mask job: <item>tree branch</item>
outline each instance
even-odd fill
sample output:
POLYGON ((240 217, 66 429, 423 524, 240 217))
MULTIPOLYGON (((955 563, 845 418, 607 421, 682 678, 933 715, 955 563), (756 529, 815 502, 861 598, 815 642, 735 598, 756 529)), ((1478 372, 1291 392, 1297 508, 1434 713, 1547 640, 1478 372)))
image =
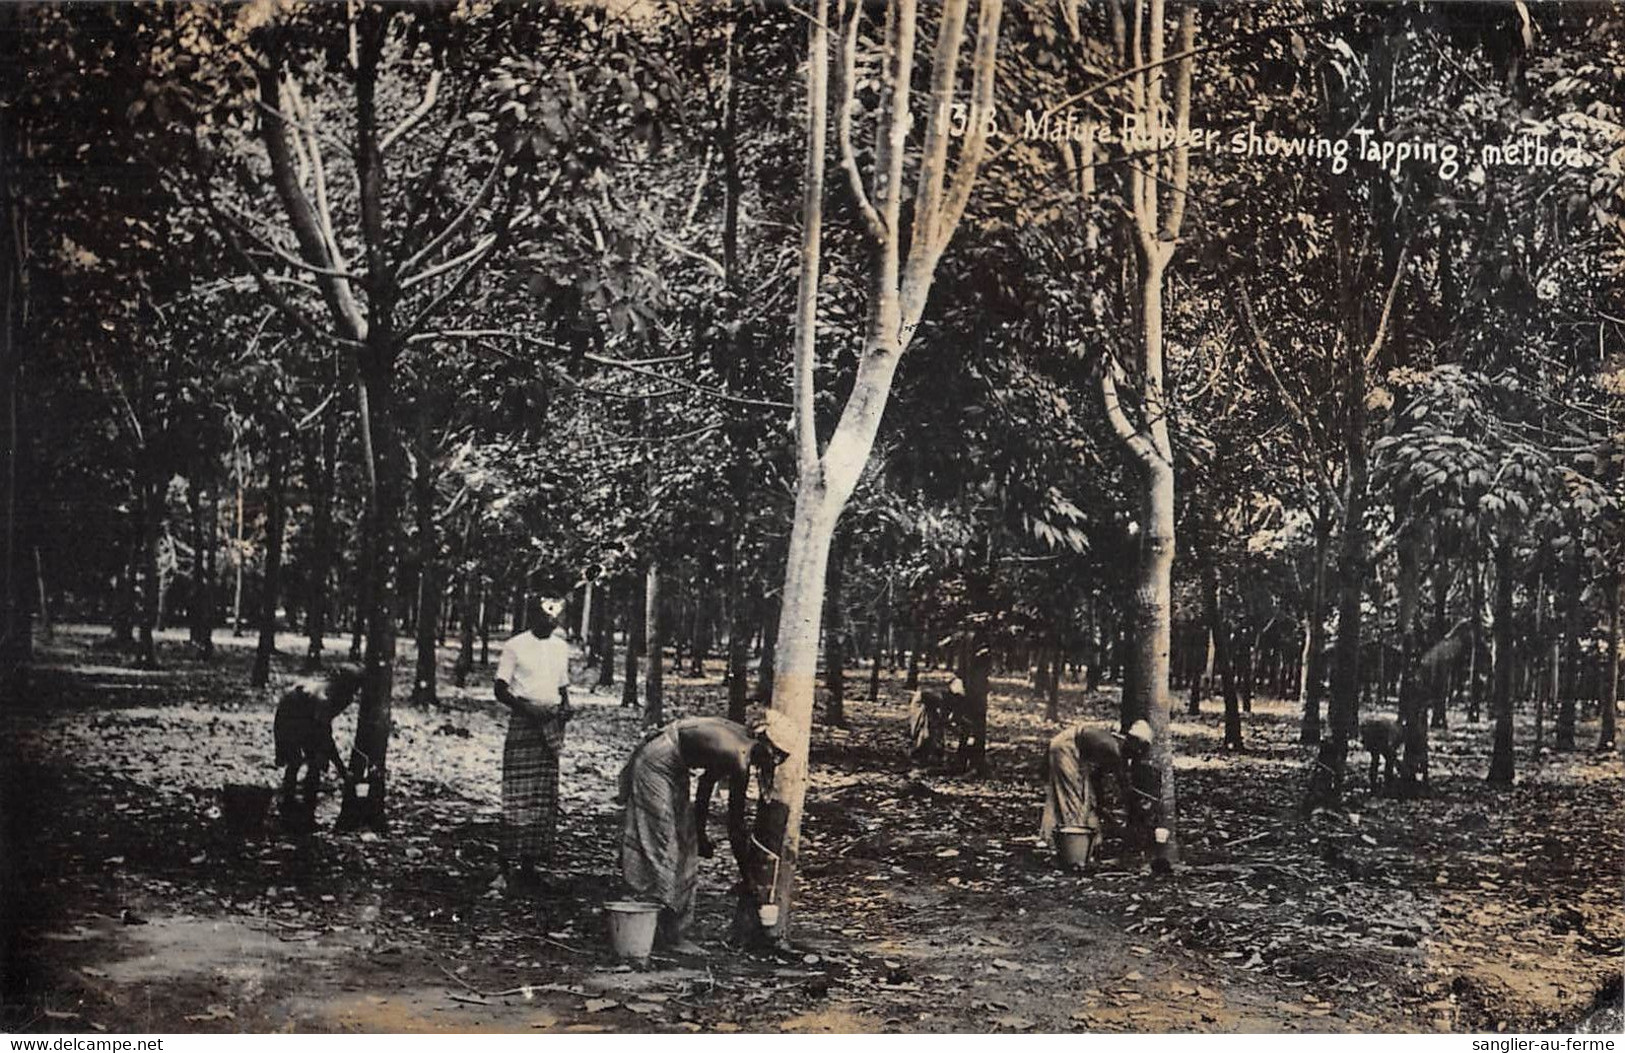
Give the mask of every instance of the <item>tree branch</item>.
MULTIPOLYGON (((508 338, 531 342, 566 354, 571 353, 568 349, 540 338, 529 338, 521 334, 495 329, 451 329, 416 334, 406 341, 408 345, 429 342, 440 339, 499 339, 508 338)), ((650 366, 689 361, 693 359, 693 352, 676 355, 658 356, 633 360, 616 360, 620 365, 635 366, 650 366)))
MULTIPOLYGON (((282 112, 280 104, 281 91, 277 72, 269 67, 259 71, 260 101, 267 112, 261 123, 261 136, 266 146, 278 195, 288 216, 304 259, 299 265, 308 268, 314 263, 324 298, 338 325, 355 341, 364 341, 368 329, 368 322, 351 292, 348 281, 338 275, 314 210, 297 181, 287 131, 288 119, 282 112)), ((258 264, 250 264, 258 271, 258 264)))
POLYGON ((449 286, 436 296, 414 316, 410 322, 400 328, 399 338, 404 339, 415 333, 449 300, 460 293, 467 283, 478 270, 494 253, 501 240, 499 235, 491 234, 474 251, 479 251, 483 245, 484 252, 472 260, 460 275, 449 286))
MULTIPOLYGON (((409 271, 437 250, 460 230, 494 186, 503 167, 503 160, 499 157, 493 163, 492 169, 478 191, 465 207, 420 249, 401 265, 401 272, 409 271)), ((556 173, 543 194, 549 193, 559 177, 556 173)))
POLYGON ((820 277, 823 180, 826 153, 828 84, 828 0, 817 0, 816 16, 809 25, 806 111, 808 126, 803 177, 801 251, 796 308, 793 327, 793 422, 797 452, 798 476, 806 480, 819 471, 815 410, 815 382, 818 286, 820 277))
POLYGON ((972 99, 969 116, 970 124, 941 216, 938 235, 944 249, 964 213, 986 152, 987 134, 987 116, 992 112, 996 74, 996 57, 1003 0, 981 0, 973 66, 972 99))
POLYGON ((205 207, 220 220, 215 227, 226 240, 229 246, 248 267, 264 293, 276 308, 300 330, 317 341, 330 341, 351 349, 360 346, 358 341, 341 336, 319 326, 300 311, 274 285, 274 280, 243 245, 232 228, 234 222, 211 201, 205 207))
POLYGON ((340 279, 348 281, 360 277, 350 272, 334 267, 314 264, 278 246, 263 235, 256 232, 241 219, 231 214, 236 211, 235 207, 227 204, 215 207, 221 218, 232 225, 236 230, 247 237, 259 248, 292 266, 315 275, 340 279))
POLYGON ((1121 366, 1114 357, 1107 354, 1099 375, 1099 383, 1107 417, 1115 434, 1137 460, 1148 466, 1160 459, 1150 440, 1129 421, 1120 401, 1119 384, 1124 376, 1121 366))
POLYGON ((849 185, 870 234, 877 240, 884 241, 887 232, 881 217, 865 190, 854 152, 852 137, 852 113, 855 100, 855 72, 857 35, 862 12, 861 0, 842 0, 843 35, 841 45, 840 79, 838 87, 837 134, 841 166, 848 176, 849 185))
POLYGON ((313 119, 300 94, 296 90, 291 97, 290 103, 297 109, 301 119, 295 126, 295 137, 298 142, 301 128, 303 137, 308 139, 308 149, 314 180, 316 213, 329 255, 335 269, 341 272, 348 271, 348 264, 336 237, 326 182, 325 165, 313 119))
POLYGON ((422 99, 418 106, 385 135, 379 145, 380 152, 387 152, 391 145, 422 121, 436 104, 442 73, 441 69, 434 69, 431 74, 422 99))
POLYGON ((1385 341, 1398 288, 1404 273, 1408 252, 1408 245, 1401 248, 1385 298, 1382 312, 1370 345, 1364 356, 1365 369, 1370 370, 1385 341))
POLYGON ((657 232, 655 236, 656 241, 673 252, 697 260, 726 281, 727 275, 726 270, 720 262, 700 251, 686 247, 675 239, 663 233, 657 232))
MULTIPOLYGON (((584 353, 579 356, 584 360, 598 365, 621 370, 652 379, 714 399, 734 404, 774 410, 791 409, 790 404, 768 400, 754 399, 721 391, 681 378, 670 376, 644 366, 642 361, 662 361, 671 359, 627 360, 589 353, 584 353)), ((407 340, 409 344, 428 342, 440 336, 474 339, 475 343, 482 343, 481 338, 506 338, 566 355, 575 354, 572 350, 547 339, 523 333, 488 330, 447 330, 431 334, 419 334, 407 340)), ((490 349, 511 361, 523 361, 515 356, 496 348, 490 349)), ((602 390, 587 388, 603 394, 613 394, 602 390)))
POLYGON ((400 288, 403 293, 415 286, 454 269, 490 250, 499 238, 496 234, 492 233, 487 235, 465 252, 460 255, 430 267, 401 281, 400 288))
POLYGON ((968 9, 968 0, 943 0, 933 55, 929 98, 930 106, 916 181, 912 235, 907 251, 910 272, 916 271, 916 263, 928 263, 939 251, 938 215, 943 203, 950 120, 960 46, 968 9))
POLYGON ((1194 2, 1188 2, 1181 13, 1179 32, 1179 52, 1185 55, 1176 66, 1174 99, 1175 141, 1172 162, 1170 204, 1162 229, 1162 240, 1175 243, 1179 237, 1187 205, 1189 178, 1189 135, 1191 107, 1191 86, 1194 63, 1193 49, 1196 30, 1196 11, 1194 2))

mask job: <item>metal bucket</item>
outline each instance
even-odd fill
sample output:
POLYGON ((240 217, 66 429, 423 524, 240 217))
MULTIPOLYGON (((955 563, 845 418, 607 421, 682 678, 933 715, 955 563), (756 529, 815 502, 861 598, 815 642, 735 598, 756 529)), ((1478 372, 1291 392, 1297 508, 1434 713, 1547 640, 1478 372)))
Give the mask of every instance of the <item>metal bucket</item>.
POLYGON ((612 947, 619 958, 637 962, 647 961, 652 950, 660 907, 658 904, 630 901, 611 901, 604 904, 612 947))
POLYGON ((1098 831, 1075 827, 1066 827, 1056 831, 1055 837, 1057 849, 1064 866, 1081 869, 1087 866, 1098 842, 1098 831))

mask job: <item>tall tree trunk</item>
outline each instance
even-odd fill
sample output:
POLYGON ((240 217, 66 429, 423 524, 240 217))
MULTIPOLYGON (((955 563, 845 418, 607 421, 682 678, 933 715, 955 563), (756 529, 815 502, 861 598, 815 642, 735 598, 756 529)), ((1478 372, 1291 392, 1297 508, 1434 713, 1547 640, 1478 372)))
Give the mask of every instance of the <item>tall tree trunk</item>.
POLYGON ((138 503, 140 514, 140 601, 136 659, 138 667, 145 669, 157 669, 156 646, 154 633, 161 615, 161 586, 158 554, 160 529, 163 520, 165 488, 155 468, 146 462, 149 452, 143 449, 138 455, 142 460, 138 485, 140 492, 138 503))
POLYGON ((1562 586, 1555 600, 1559 606, 1553 626, 1554 636, 1561 630, 1567 660, 1562 664, 1567 674, 1557 678, 1558 704, 1556 723, 1556 748, 1560 751, 1573 751, 1576 747, 1577 697, 1582 689, 1581 662, 1579 641, 1582 634, 1581 619, 1585 610, 1582 598, 1579 558, 1575 556, 1565 562, 1561 575, 1562 586))
MULTIPOLYGON (((1452 661, 1440 662, 1436 670, 1429 671, 1428 687, 1432 694, 1433 706, 1430 727, 1434 729, 1445 729, 1448 725, 1448 703, 1456 671, 1456 663, 1452 661)), ((1442 641, 1449 630, 1448 621, 1448 602, 1451 583, 1450 562, 1442 553, 1436 560, 1433 574, 1434 592, 1433 637, 1435 643, 1442 641)))
POLYGON ((879 702, 881 664, 886 657, 887 644, 892 634, 892 582, 889 575, 877 603, 877 629, 873 643, 873 663, 870 671, 869 698, 871 702, 879 702))
POLYGON ((1491 763, 1487 779, 1491 784, 1511 785, 1514 779, 1513 698, 1514 663, 1513 588, 1514 531, 1511 524, 1503 524, 1495 555, 1495 583, 1492 631, 1494 654, 1491 706, 1495 721, 1491 763))
POLYGON ((1300 742, 1306 745, 1318 745, 1322 735, 1321 706, 1325 682, 1327 577, 1332 525, 1331 499, 1323 494, 1315 524, 1314 565, 1310 607, 1306 621, 1304 655, 1300 665, 1301 673, 1299 692, 1303 713, 1300 742))
MULTIPOLYGON (((729 537, 726 588, 726 602, 729 615, 727 664, 728 718, 742 724, 747 718, 749 637, 752 629, 751 604, 747 594, 743 533, 750 518, 745 514, 750 473, 742 452, 735 447, 728 475, 731 497, 728 513, 729 537)), ((740 208, 744 189, 739 150, 740 82, 734 71, 739 51, 739 25, 729 26, 724 71, 724 111, 721 129, 724 204, 722 242, 724 284, 730 295, 730 303, 738 310, 740 281, 739 254, 740 208)), ((744 373, 742 357, 745 346, 738 327, 727 329, 728 368, 724 375, 731 389, 738 385, 744 373)), ((738 8, 740 21, 747 17, 748 8, 738 8)), ((749 441, 740 434, 739 445, 749 441)))
MULTIPOLYGON (((22 161, 30 154, 16 106, 0 108, 0 300, 0 403, 4 416, 3 462, 0 466, 0 512, 4 521, 4 536, 0 540, 0 697, 15 699, 22 682, 22 671, 32 657, 32 637, 23 599, 18 553, 24 543, 19 514, 25 503, 21 495, 24 428, 20 395, 25 335, 29 318, 29 252, 28 215, 19 175, 22 161)), ((22 41, 24 16, 14 9, 0 15, 0 36, 10 42, 22 41)), ((8 64, 15 63, 22 48, 7 47, 8 64)))
POLYGON ((657 726, 664 722, 663 694, 664 620, 662 613, 662 571, 658 561, 651 559, 647 567, 644 617, 647 660, 645 699, 643 718, 646 725, 657 726))
POLYGON ((832 541, 827 575, 824 618, 825 624, 825 663, 827 702, 825 712, 825 722, 834 727, 847 727, 844 706, 844 672, 846 663, 843 582, 847 543, 838 529, 832 541))
POLYGON ((595 612, 595 589, 593 580, 587 580, 583 587, 579 625, 578 638, 586 652, 587 661, 590 664, 597 659, 596 648, 596 639, 592 631, 595 612))
POLYGON ((638 707, 639 659, 646 649, 646 605, 644 599, 644 579, 636 575, 627 591, 627 643, 621 701, 621 707, 634 709, 638 707))
POLYGON ((246 560, 245 509, 245 494, 247 483, 248 453, 239 445, 234 451, 233 461, 235 472, 235 532, 233 556, 234 569, 233 616, 232 637, 240 637, 243 629, 243 605, 244 564, 246 560))
POLYGON ((251 686, 264 687, 269 681, 271 661, 276 648, 277 609, 280 587, 284 526, 284 489, 287 436, 279 423, 268 424, 267 449, 268 486, 267 493, 266 557, 263 571, 259 638, 250 678, 251 686))
POLYGON ((1188 689, 1187 715, 1198 716, 1201 712, 1201 705, 1207 681, 1207 669, 1210 664, 1211 646, 1210 628, 1204 617, 1203 623, 1191 627, 1185 635, 1189 642, 1188 652, 1185 656, 1184 667, 1187 673, 1186 685, 1188 689))
MULTIPOLYGON (((39 630, 43 639, 50 640, 54 639, 54 623, 41 550, 36 544, 33 548, 33 557, 37 595, 39 630)), ((0 677, 0 684, 5 681, 0 677)), ((27 653, 23 657, 28 658, 27 653)))
POLYGON ((213 621, 214 588, 211 553, 216 541, 215 534, 217 523, 206 521, 200 471, 195 470, 188 489, 193 554, 192 569, 193 587, 189 615, 189 641, 195 653, 201 658, 212 659, 214 652, 212 637, 213 621))
POLYGON ((363 660, 369 613, 372 608, 372 592, 374 545, 368 540, 367 533, 372 517, 370 496, 364 506, 362 515, 357 524, 357 533, 355 544, 357 555, 356 573, 353 585, 355 594, 348 659, 352 663, 360 664, 363 660))
POLYGON ((708 582, 702 579, 695 582, 694 613, 692 628, 690 654, 690 675, 695 678, 704 677, 704 662, 710 650, 709 628, 711 624, 712 612, 710 608, 713 592, 708 582))
POLYGON ((1399 570, 1398 577, 1398 630, 1400 638, 1399 717, 1403 733, 1404 753, 1399 780, 1406 791, 1414 793, 1418 775, 1426 769, 1427 741, 1426 697, 1419 662, 1421 652, 1419 623, 1420 589, 1420 549, 1422 540, 1416 528, 1401 528, 1398 549, 1399 570))
MULTIPOLYGON (((339 421, 336 391, 323 412, 319 436, 310 460, 312 489, 313 529, 308 578, 310 592, 306 626, 308 642, 304 666, 306 673, 321 669, 325 638, 330 619, 333 534, 333 507, 336 483, 339 421)), ((332 381, 336 386, 339 379, 335 376, 332 381)))
POLYGON ((1238 751, 1243 748, 1239 697, 1237 692, 1231 631, 1221 601, 1216 561, 1210 552, 1203 568, 1204 605, 1207 615, 1209 637, 1212 641, 1213 661, 1216 668, 1224 703, 1224 749, 1238 751))
POLYGON ((112 611, 110 617, 110 637, 123 648, 133 647, 133 629, 137 606, 136 602, 137 544, 135 539, 139 537, 139 528, 136 524, 134 533, 125 548, 124 557, 112 585, 112 611))
MULTIPOLYGON (((901 0, 887 9, 874 200, 863 197, 865 228, 876 241, 864 341, 853 386, 826 447, 820 454, 814 407, 814 373, 828 92, 828 2, 817 0, 809 22, 808 133, 802 204, 803 226, 794 337, 794 412, 797 462, 795 515, 788 548, 776 651, 772 705, 780 748, 787 754, 775 775, 772 806, 759 809, 743 908, 754 898, 778 907, 777 937, 787 937, 792 923, 792 892, 799 860, 801 821, 808 781, 808 740, 813 712, 825 575, 835 528, 869 458, 899 361, 921 320, 938 263, 960 219, 986 148, 987 115, 991 114, 1001 0, 981 0, 973 62, 971 100, 956 169, 948 180, 949 119, 969 0, 945 0, 940 8, 927 121, 920 147, 911 241, 905 262, 901 245, 904 161, 908 146, 917 12, 915 0, 901 0)), ((855 77, 843 76, 841 139, 848 172, 857 172, 849 135, 855 77)), ((851 16, 842 67, 855 67, 858 5, 846 4, 842 13, 851 16)))
POLYGON ((1468 666, 1468 697, 1467 722, 1474 724, 1480 721, 1485 677, 1481 665, 1485 648, 1483 636, 1484 584, 1483 556, 1481 550, 1474 558, 1474 564, 1471 569, 1471 623, 1470 640, 1471 654, 1468 666))
POLYGON ((367 559, 365 629, 365 680, 350 763, 350 777, 360 783, 357 796, 347 799, 348 815, 341 811, 340 826, 347 829, 365 826, 380 829, 386 825, 385 803, 387 751, 392 721, 394 666, 396 655, 396 577, 399 546, 401 491, 400 449, 394 414, 392 377, 381 369, 369 370, 366 382, 368 405, 363 424, 371 427, 375 468, 368 504, 367 559))
POLYGON ((1049 672, 1045 686, 1046 710, 1046 721, 1052 724, 1059 722, 1059 688, 1064 666, 1063 648, 1058 635, 1052 637, 1049 655, 1049 672))
POLYGON ((910 652, 905 683, 905 690, 911 692, 917 689, 921 656, 925 643, 926 630, 922 627, 916 627, 913 632, 912 639, 912 645, 910 652))
POLYGON ((599 634, 597 648, 599 663, 598 687, 607 688, 614 685, 616 651, 614 606, 615 586, 606 578, 602 585, 598 605, 599 634))
POLYGON ((739 545, 737 539, 732 543, 730 559, 728 588, 729 626, 728 659, 728 718, 743 724, 747 716, 748 682, 748 651, 751 622, 740 560, 739 545))
POLYGON ((458 585, 459 654, 454 667, 454 681, 457 687, 465 686, 474 666, 474 651, 476 628, 479 619, 479 591, 476 587, 478 572, 475 558, 478 518, 477 512, 470 512, 462 540, 462 554, 458 585))
POLYGON ((1620 616, 1621 594, 1625 589, 1625 577, 1616 569, 1608 583, 1606 600, 1608 613, 1607 652, 1604 661, 1605 679, 1600 701, 1600 727, 1598 749, 1614 749, 1616 742, 1616 712, 1620 675, 1621 621, 1620 616))
POLYGON ((481 668, 489 667, 489 641, 492 622, 495 615, 492 610, 496 605, 493 601, 492 590, 482 578, 479 593, 479 619, 478 630, 480 655, 479 662, 481 668))
MULTIPOLYGON (((1334 673, 1330 703, 1333 743, 1322 759, 1335 769, 1337 785, 1341 785, 1349 740, 1357 725, 1361 679, 1360 661, 1363 595, 1371 569, 1363 518, 1368 505, 1367 394, 1368 362, 1374 360, 1385 340, 1395 297, 1404 272, 1405 254, 1401 249, 1392 263, 1391 277, 1382 311, 1368 347, 1361 338, 1363 325, 1353 270, 1355 262, 1340 257, 1339 310, 1345 325, 1340 338, 1345 354, 1345 387, 1342 394, 1345 474, 1340 560, 1338 565, 1339 623, 1333 658, 1334 673)), ((1335 212, 1336 238, 1340 253, 1353 243, 1346 210, 1335 212)))
POLYGON ((775 671, 777 662, 776 652, 782 606, 782 594, 778 597, 769 599, 766 606, 766 618, 763 628, 763 640, 759 664, 756 697, 769 704, 774 694, 775 671))
MULTIPOLYGON (((1162 784, 1152 862, 1154 872, 1166 872, 1179 859, 1177 812, 1168 698, 1172 602, 1171 575, 1175 554, 1175 483, 1164 371, 1164 275, 1178 244, 1186 207, 1189 177, 1188 150, 1177 145, 1170 156, 1156 158, 1148 167, 1130 166, 1125 180, 1139 267, 1139 331, 1136 351, 1139 422, 1131 422, 1120 398, 1129 375, 1113 357, 1099 375, 1107 417, 1119 440, 1136 463, 1142 524, 1129 619, 1133 627, 1132 688, 1123 697, 1122 721, 1147 720, 1152 732, 1151 761, 1162 784)), ((1137 71, 1130 78, 1130 103, 1148 142, 1160 142, 1166 132, 1179 141, 1188 133, 1196 17, 1193 5, 1181 11, 1176 51, 1186 56, 1177 62, 1171 94, 1166 88, 1167 74, 1164 64, 1165 6, 1161 0, 1135 1, 1132 36, 1122 60, 1137 71)))
POLYGON ((435 498, 434 453, 427 406, 420 404, 417 408, 415 455, 416 467, 413 479, 420 570, 419 587, 419 606, 415 628, 416 658, 412 700, 419 705, 431 705, 436 701, 438 672, 438 628, 445 585, 445 570, 434 512, 435 498))
POLYGON ((1533 679, 1533 693, 1535 702, 1533 756, 1538 758, 1544 743, 1547 702, 1555 696, 1556 646, 1555 627, 1550 626, 1551 619, 1547 616, 1548 600, 1544 574, 1537 575, 1533 606, 1535 613, 1532 635, 1537 647, 1545 649, 1545 654, 1531 654, 1529 662, 1533 679), (1549 643, 1546 638, 1547 632, 1553 637, 1549 643))

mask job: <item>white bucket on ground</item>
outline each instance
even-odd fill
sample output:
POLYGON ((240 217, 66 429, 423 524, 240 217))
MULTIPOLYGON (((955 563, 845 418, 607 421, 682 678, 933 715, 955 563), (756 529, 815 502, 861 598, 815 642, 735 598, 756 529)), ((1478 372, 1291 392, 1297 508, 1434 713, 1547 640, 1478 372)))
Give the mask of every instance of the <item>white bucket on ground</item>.
POLYGON ((1062 860, 1068 867, 1081 868, 1087 865, 1093 853, 1098 837, 1097 831, 1075 827, 1066 827, 1055 831, 1056 846, 1062 860))
POLYGON ((658 904, 632 901, 611 901, 604 904, 612 946, 618 957, 634 961, 646 961, 652 950, 660 908, 658 904))

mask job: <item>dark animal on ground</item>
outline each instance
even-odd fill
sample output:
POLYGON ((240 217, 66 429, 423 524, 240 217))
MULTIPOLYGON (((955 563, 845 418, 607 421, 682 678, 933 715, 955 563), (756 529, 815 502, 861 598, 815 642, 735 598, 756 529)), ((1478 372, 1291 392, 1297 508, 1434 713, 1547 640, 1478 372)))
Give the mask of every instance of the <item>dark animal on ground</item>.
POLYGON ((284 693, 279 701, 274 720, 275 763, 284 769, 280 809, 285 819, 296 824, 313 825, 316 800, 323 771, 330 762, 339 775, 344 792, 348 795, 353 785, 332 734, 332 720, 350 705, 362 685, 363 675, 358 667, 346 664, 335 668, 326 679, 301 681, 284 693), (301 766, 306 769, 302 803, 294 796, 301 766))

